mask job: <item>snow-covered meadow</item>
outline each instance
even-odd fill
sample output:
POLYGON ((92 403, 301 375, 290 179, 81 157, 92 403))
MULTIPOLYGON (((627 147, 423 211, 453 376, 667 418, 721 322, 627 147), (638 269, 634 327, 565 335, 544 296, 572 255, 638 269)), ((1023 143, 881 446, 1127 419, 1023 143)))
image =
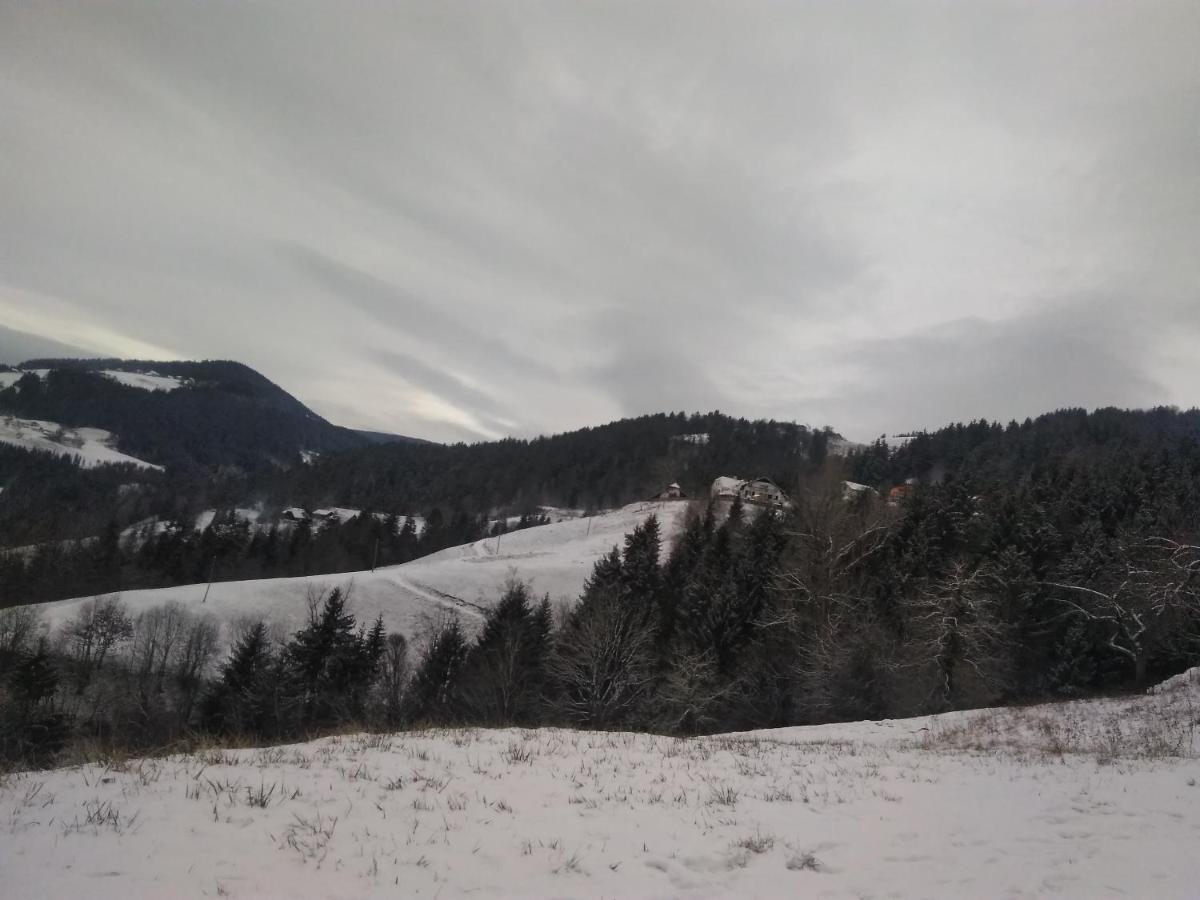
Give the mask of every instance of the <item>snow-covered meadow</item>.
POLYGON ((1196 735, 1200 691, 1193 680, 1172 691, 1128 699, 952 714, 905 721, 794 728, 695 739, 559 730, 439 730, 389 735, 354 734, 276 748, 205 751, 189 756, 117 761, 7 776, 0 785, 0 865, 6 898, 315 897, 877 897, 1195 897, 1200 875, 1200 765, 1196 735))
POLYGON ((45 451, 76 458, 85 468, 105 464, 131 464, 144 468, 161 470, 161 467, 121 452, 115 449, 117 437, 104 429, 87 427, 70 428, 54 422, 3 415, 0 419, 0 441, 30 450, 45 451))
MULTIPOLYGON (((352 611, 360 621, 369 621, 381 614, 388 629, 411 637, 422 632, 429 622, 447 613, 459 616, 468 631, 482 623, 484 609, 500 599, 506 579, 512 575, 530 582, 535 595, 549 594, 553 602, 576 600, 597 559, 624 541, 624 537, 652 513, 659 518, 664 547, 669 546, 685 524, 689 504, 682 501, 639 503, 589 518, 568 519, 450 548, 401 565, 370 571, 313 576, 212 583, 211 590, 204 584, 123 592, 121 598, 132 616, 174 602, 194 613, 211 615, 223 626, 258 617, 287 634, 307 622, 309 596, 339 586, 349 591, 352 611)), ((39 605, 38 612, 47 628, 54 628, 73 617, 90 598, 80 598, 39 605)))

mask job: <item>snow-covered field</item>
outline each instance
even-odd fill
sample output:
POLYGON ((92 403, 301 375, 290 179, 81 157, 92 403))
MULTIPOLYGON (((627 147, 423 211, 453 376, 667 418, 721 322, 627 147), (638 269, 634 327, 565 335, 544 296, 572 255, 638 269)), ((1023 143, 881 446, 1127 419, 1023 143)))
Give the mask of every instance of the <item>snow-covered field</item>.
MULTIPOLYGON (((145 390, 155 390, 170 391, 180 388, 186 383, 185 379, 175 376, 165 376, 152 372, 135 372, 119 370, 102 370, 99 374, 124 385, 145 390)), ((0 390, 8 388, 26 374, 33 374, 43 379, 50 370, 46 369, 27 369, 0 373, 0 390)))
POLYGON ((14 384, 27 373, 32 373, 40 379, 46 376, 48 369, 41 369, 19 370, 0 372, 0 390, 6 389, 14 384))
MULTIPOLYGON (((121 596, 132 614, 177 601, 194 612, 211 614, 223 623, 233 623, 248 617, 261 618, 288 633, 306 622, 308 594, 340 586, 351 591, 351 609, 362 622, 382 615, 388 628, 411 637, 421 632, 427 623, 447 611, 457 614, 469 630, 482 622, 482 610, 496 602, 510 573, 531 582, 537 597, 548 593, 553 601, 576 600, 597 559, 623 540, 624 536, 653 513, 660 522, 665 547, 682 530, 687 514, 687 502, 639 503, 587 519, 575 519, 518 531, 441 551, 406 564, 371 571, 317 576, 213 583, 203 604, 206 584, 124 592, 121 596)), ((44 621, 53 627, 72 617, 87 597, 39 605, 44 621)))
POLYGON ((155 469, 163 468, 115 450, 115 437, 107 430, 86 427, 70 428, 49 421, 26 419, 9 416, 0 416, 0 442, 12 444, 29 449, 48 451, 59 454, 77 457, 86 468, 107 463, 131 463, 140 467, 155 469))
POLYGON ((5 898, 316 897, 1118 897, 1196 897, 1200 879, 1200 770, 1195 735, 1200 693, 1194 680, 1171 692, 1128 699, 946 715, 910 721, 796 728, 686 740, 634 734, 536 730, 441 730, 390 735, 353 735, 270 749, 222 750, 10 776, 0 784, 0 868, 5 898))
POLYGON ((183 387, 185 380, 177 376, 168 376, 160 375, 154 372, 136 372, 117 370, 105 370, 99 373, 106 377, 124 385, 150 391, 171 391, 183 387))

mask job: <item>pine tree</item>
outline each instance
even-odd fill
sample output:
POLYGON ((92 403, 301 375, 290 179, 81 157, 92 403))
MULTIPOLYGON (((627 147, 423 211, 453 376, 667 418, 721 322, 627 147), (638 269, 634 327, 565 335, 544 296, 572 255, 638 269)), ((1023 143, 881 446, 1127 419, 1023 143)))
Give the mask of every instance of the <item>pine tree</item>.
POLYGON ((9 678, 9 685, 12 696, 18 708, 23 714, 27 714, 33 709, 52 700, 59 684, 59 676, 49 657, 45 639, 41 638, 38 643, 36 651, 28 655, 15 666, 9 678))
POLYGON ((270 699, 272 691, 271 678, 274 668, 266 625, 260 621, 251 626, 236 643, 216 682, 201 703, 201 716, 210 726, 226 732, 262 735, 270 733, 272 706, 270 699))
POLYGON ((550 624, 550 614, 548 598, 535 608, 531 607, 527 585, 512 581, 498 604, 490 609, 483 629, 468 659, 462 692, 467 712, 480 720, 496 724, 529 723, 536 718, 543 683, 550 624))
POLYGON ((68 731, 68 720, 55 707, 54 698, 59 682, 59 676, 50 659, 44 639, 41 639, 35 652, 27 655, 15 667, 9 676, 9 689, 13 703, 9 708, 0 707, 0 758, 40 765, 48 764, 64 745, 68 731))
POLYGON ((663 575, 660 565, 661 542, 659 525, 656 516, 650 515, 643 524, 637 527, 626 537, 621 572, 621 583, 623 596, 642 624, 647 626, 653 621, 660 603, 663 575))
POLYGON ((284 658, 289 676, 289 703, 302 726, 310 727, 331 724, 362 715, 366 693, 383 650, 384 631, 381 619, 377 620, 370 636, 355 632, 355 617, 346 611, 346 597, 339 588, 334 588, 325 598, 319 612, 315 612, 309 625, 295 634, 285 650, 284 658))
POLYGON ((692 517, 671 554, 662 576, 662 585, 659 595, 656 641, 660 664, 666 664, 670 656, 670 647, 676 635, 687 585, 700 563, 710 538, 710 533, 706 531, 704 519, 700 517, 692 517))
POLYGON ((408 691, 406 717, 410 722, 450 723, 460 716, 459 681, 469 648, 457 619, 448 619, 434 634, 423 655, 408 691))
POLYGON ((579 605, 586 608, 596 597, 622 593, 624 588, 623 567, 620 549, 614 545, 611 551, 595 563, 591 574, 585 582, 579 605))
POLYGON ((726 523, 731 532, 737 532, 745 522, 745 509, 740 495, 736 495, 731 504, 726 519, 726 523))

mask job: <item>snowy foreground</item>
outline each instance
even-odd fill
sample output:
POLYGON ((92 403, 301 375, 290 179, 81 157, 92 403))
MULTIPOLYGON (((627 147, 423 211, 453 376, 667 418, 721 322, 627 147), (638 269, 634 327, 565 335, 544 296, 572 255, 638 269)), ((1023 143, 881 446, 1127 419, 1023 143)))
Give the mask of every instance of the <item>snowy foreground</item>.
POLYGON ((1200 692, 1194 680, 1162 693, 1137 698, 952 714, 913 720, 799 728, 689 740, 556 730, 445 730, 393 735, 352 735, 279 748, 234 750, 9 776, 0 786, 0 870, 5 898, 320 897, 1035 897, 1195 897, 1200 888, 1200 764, 1196 734, 1200 692))
MULTIPOLYGON (((350 591, 350 609, 360 621, 368 622, 381 614, 388 629, 411 637, 421 633, 429 622, 448 612, 458 616, 469 632, 482 622, 485 609, 500 599, 506 579, 513 575, 530 582, 535 595, 549 594, 553 602, 576 601, 597 560, 652 514, 659 518, 664 547, 669 546, 684 527, 689 504, 683 501, 659 503, 637 503, 604 514, 525 529, 444 550, 402 565, 361 572, 214 583, 208 593, 204 584, 123 592, 121 598, 132 616, 174 602, 197 614, 209 614, 224 626, 249 618, 261 618, 287 635, 307 622, 309 594, 339 586, 350 591)), ((74 616, 89 597, 38 605, 37 609, 48 627, 57 627, 74 616)))

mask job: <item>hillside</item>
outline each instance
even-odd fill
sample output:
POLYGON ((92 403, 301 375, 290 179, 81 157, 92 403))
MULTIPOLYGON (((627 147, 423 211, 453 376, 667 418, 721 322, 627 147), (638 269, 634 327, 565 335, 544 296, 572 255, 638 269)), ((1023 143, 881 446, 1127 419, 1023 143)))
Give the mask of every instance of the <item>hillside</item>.
POLYGON ((815 472, 825 458, 826 444, 836 433, 787 422, 742 419, 714 412, 705 414, 663 413, 636 417, 556 435, 457 445, 393 443, 360 448, 318 459, 312 465, 280 477, 294 501, 318 506, 339 503, 362 507, 424 509, 434 506, 487 510, 508 506, 521 510, 546 505, 576 508, 612 508, 652 496, 671 482, 678 482, 690 496, 705 495, 713 479, 720 475, 769 476, 781 485, 793 486, 802 474, 815 472))
POLYGON ((1124 699, 945 714, 913 720, 793 728, 692 739, 566 730, 431 730, 391 734, 356 734, 267 749, 222 750, 13 775, 0 782, 0 814, 5 822, 5 894, 14 900, 49 896, 107 898, 288 896, 672 897, 1192 896, 1200 879, 1196 705, 1200 700, 1193 683, 1166 693, 1124 699))
MULTIPOLYGON (((497 602, 510 575, 531 582, 535 595, 548 594, 554 602, 576 600, 597 559, 623 541, 625 535, 652 514, 659 516, 664 544, 669 547, 683 527, 689 504, 674 502, 657 504, 634 504, 613 512, 526 529, 444 550, 405 564, 369 571, 296 578, 282 578, 213 583, 203 606, 206 584, 193 584, 170 588, 124 592, 121 597, 132 615, 170 603, 179 603, 194 612, 210 614, 226 627, 244 619, 263 619, 284 634, 294 631, 307 621, 309 595, 340 586, 351 591, 351 610, 360 621, 370 621, 381 614, 388 629, 412 638, 445 613, 457 614, 470 631, 482 621, 482 610, 497 602)), ((56 628, 72 617, 88 597, 40 605, 38 609, 47 625, 56 628)))
MULTIPOLYGON (((286 427, 255 438, 271 415, 256 412, 258 402, 283 404, 274 414, 313 428, 308 414, 235 364, 147 364, 104 360, 0 374, 0 412, 5 402, 58 415, 41 430, 58 434, 54 425, 77 415, 110 433, 107 446, 153 467, 119 474, 106 466, 80 470, 0 442, 0 548, 40 546, 43 557, 18 571, 0 558, 0 606, 112 591, 122 587, 157 587, 204 579, 217 558, 218 580, 354 571, 376 559, 397 563, 489 534, 495 520, 517 521, 547 506, 585 511, 617 508, 655 495, 671 482, 680 482, 689 497, 704 497, 718 475, 767 476, 788 487, 820 471, 830 433, 791 423, 738 419, 718 413, 648 415, 547 437, 449 445, 354 432, 355 446, 339 450, 306 449, 286 427), (445 524, 418 547, 390 547, 388 538, 361 527, 324 530, 311 551, 293 544, 278 555, 244 537, 239 547, 215 536, 139 556, 133 547, 112 547, 98 556, 104 534, 120 535, 148 520, 191 523, 201 512, 252 507, 265 511, 262 523, 276 522, 286 508, 352 507, 378 513, 412 515, 445 524), (156 409, 188 417, 190 422, 146 438, 149 446, 135 453, 128 435, 137 432, 141 416, 156 409), (210 365, 248 378, 243 387, 208 391, 200 381, 210 365), (107 407, 94 399, 112 394, 133 422, 106 414, 107 407), (233 405, 208 417, 191 416, 203 396, 205 403, 233 405), (86 416, 67 401, 74 395, 90 413, 86 416), (50 551, 71 541, 76 552, 50 551), (49 408, 55 396, 68 408, 49 408), (201 466, 199 458, 227 460, 201 466)), ((60 361, 41 360, 39 366, 61 365, 60 361)), ((66 424, 63 435, 79 428, 66 424)))
POLYGON ((24 362, 17 371, 0 373, 0 412, 31 419, 44 420, 71 428, 86 427, 111 431, 119 451, 157 465, 180 470, 226 465, 254 468, 269 464, 298 464, 303 452, 327 452, 362 446, 369 441, 355 432, 332 425, 259 373, 239 363, 223 361, 171 362, 105 359, 99 360, 42 359, 24 362))
POLYGON ((106 465, 131 465, 141 468, 156 469, 160 467, 115 450, 116 438, 104 429, 83 427, 77 428, 65 427, 57 423, 0 415, 0 442, 22 449, 51 453, 77 461, 84 468, 106 465))

